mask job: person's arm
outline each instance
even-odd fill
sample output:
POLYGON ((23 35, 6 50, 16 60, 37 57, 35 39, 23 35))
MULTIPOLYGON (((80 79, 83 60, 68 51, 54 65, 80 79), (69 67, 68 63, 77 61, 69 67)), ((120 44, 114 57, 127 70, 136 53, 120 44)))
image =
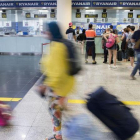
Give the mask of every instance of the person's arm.
POLYGON ((75 41, 77 40, 76 37, 75 31, 73 29, 73 37, 75 41))
POLYGON ((125 35, 123 34, 121 38, 121 41, 124 39, 125 35))
POLYGON ((66 31, 66 34, 68 34, 68 28, 66 31))
POLYGON ((109 34, 104 34, 103 36, 106 41, 108 41, 107 36, 108 38, 109 34))
POLYGON ((137 34, 135 31, 134 34, 132 36, 131 42, 134 43, 136 42, 136 38, 137 34))

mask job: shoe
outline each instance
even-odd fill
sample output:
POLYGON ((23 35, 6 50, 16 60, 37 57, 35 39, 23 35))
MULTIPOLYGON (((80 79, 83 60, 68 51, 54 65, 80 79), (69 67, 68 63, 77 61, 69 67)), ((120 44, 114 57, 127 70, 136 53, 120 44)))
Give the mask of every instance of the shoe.
POLYGON ((127 67, 131 70, 133 70, 134 67, 131 66, 127 67))
POLYGON ((96 64, 96 61, 93 61, 92 64, 96 64))
POLYGON ((107 61, 102 62, 105 63, 107 63, 107 61))
POLYGON ((111 65, 108 65, 109 70, 111 67, 111 65))
POLYGON ((111 61, 111 64, 113 64, 113 61, 111 61))
POLYGON ((115 69, 118 67, 116 66, 111 67, 115 69))
POLYGON ((86 65, 88 62, 86 59, 85 61, 86 65))
POLYGON ((136 80, 136 78, 135 77, 131 75, 130 78, 132 80, 136 80))

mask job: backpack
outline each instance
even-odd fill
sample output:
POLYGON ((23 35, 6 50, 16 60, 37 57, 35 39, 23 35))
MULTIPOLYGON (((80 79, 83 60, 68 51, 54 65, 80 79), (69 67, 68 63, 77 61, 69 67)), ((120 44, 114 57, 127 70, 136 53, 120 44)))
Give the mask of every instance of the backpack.
POLYGON ((137 49, 135 50, 140 49, 140 38, 135 44, 134 49, 137 49))
POLYGON ((113 46, 115 43, 115 37, 111 34, 110 34, 107 42, 106 43, 106 47, 109 48, 113 47, 113 46))
POLYGON ((132 137, 139 129, 139 124, 137 120, 135 118, 130 111, 130 109, 121 102, 114 96, 108 93, 104 88, 101 87, 89 95, 89 99, 87 99, 87 107, 89 110, 91 112, 99 119, 108 127, 113 131, 120 140, 127 140, 127 139, 132 137))
POLYGON ((82 66, 80 57, 79 53, 80 54, 78 50, 79 46, 78 48, 77 44, 65 39, 64 40, 63 38, 62 43, 64 43, 67 48, 68 52, 68 61, 70 65, 69 75, 73 75, 72 76, 77 74, 82 70, 82 66))

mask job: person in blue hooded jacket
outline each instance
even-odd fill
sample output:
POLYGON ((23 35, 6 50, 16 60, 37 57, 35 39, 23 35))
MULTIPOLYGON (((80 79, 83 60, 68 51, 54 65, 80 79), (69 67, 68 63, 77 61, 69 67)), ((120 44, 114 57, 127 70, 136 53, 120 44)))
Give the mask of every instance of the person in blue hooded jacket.
POLYGON ((46 85, 47 95, 49 99, 49 112, 52 118, 52 120, 54 128, 53 130, 54 134, 52 137, 48 138, 45 139, 47 140, 62 140, 61 126, 62 110, 63 112, 65 106, 66 98, 70 92, 71 92, 74 87, 75 83, 75 79, 74 76, 69 74, 70 66, 69 62, 68 61, 69 56, 68 55, 68 50, 67 48, 72 46, 66 46, 64 42, 67 42, 67 40, 63 39, 63 37, 60 31, 58 24, 56 22, 52 22, 48 24, 48 29, 45 33, 47 38, 50 40, 51 40, 50 47, 50 54, 43 57, 41 61, 41 68, 42 72, 46 77, 46 79, 44 81, 44 85, 46 85))

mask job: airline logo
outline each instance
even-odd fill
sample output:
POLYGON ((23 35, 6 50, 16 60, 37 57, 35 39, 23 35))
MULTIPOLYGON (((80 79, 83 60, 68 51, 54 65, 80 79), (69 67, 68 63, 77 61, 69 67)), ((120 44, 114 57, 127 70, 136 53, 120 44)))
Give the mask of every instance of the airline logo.
POLYGON ((113 1, 105 1, 107 2, 103 1, 93 1, 92 4, 93 7, 107 7, 105 6, 112 7, 113 6, 114 7, 118 6, 118 2, 116 1, 111 2, 113 1))
POLYGON ((14 7, 14 2, 0 2, 0 7, 14 7))
POLYGON ((72 6, 75 7, 91 7, 91 1, 72 1, 72 6))
POLYGON ((140 2, 138 1, 132 1, 130 2, 126 1, 122 1, 124 2, 120 2, 120 6, 125 7, 129 7, 136 6, 134 7, 138 6, 139 7, 140 6, 140 2))
POLYGON ((16 1, 16 6, 19 7, 39 7, 39 5, 40 7, 39 2, 35 2, 31 1, 33 2, 29 1, 25 2, 20 2, 16 1))
POLYGON ((55 1, 48 1, 44 2, 45 1, 41 2, 41 5, 45 7, 56 7, 57 6, 57 2, 55 1))

